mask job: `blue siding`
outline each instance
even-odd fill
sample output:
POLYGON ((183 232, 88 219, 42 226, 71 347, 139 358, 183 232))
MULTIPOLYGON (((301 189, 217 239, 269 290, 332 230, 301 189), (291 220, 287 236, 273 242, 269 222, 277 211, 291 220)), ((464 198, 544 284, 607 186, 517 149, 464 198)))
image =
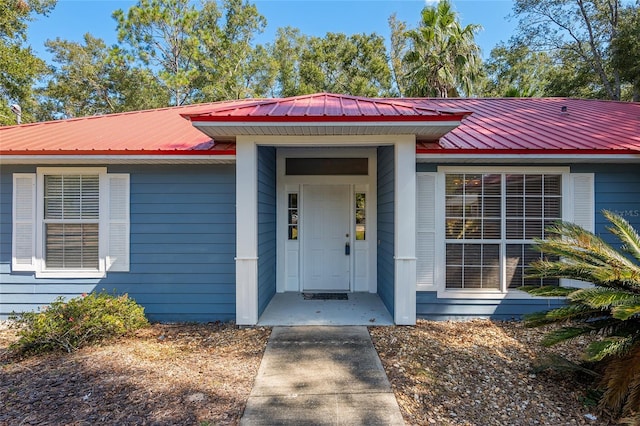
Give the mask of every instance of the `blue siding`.
POLYGON ((602 215, 601 210, 610 210, 624 217, 636 230, 640 232, 640 165, 581 165, 572 167, 572 172, 595 173, 595 207, 596 211, 595 224, 596 233, 600 234, 608 243, 616 245, 618 240, 605 228, 610 224, 602 215))
POLYGON ((437 292, 417 292, 417 317, 432 320, 462 320, 476 318, 489 318, 497 320, 508 320, 521 319, 524 314, 546 310, 562 306, 563 302, 561 299, 505 299, 501 300, 493 299, 437 299, 437 292))
POLYGON ((379 243, 377 249, 377 293, 393 317, 394 314, 394 287, 395 275, 394 252, 394 189, 395 185, 394 170, 394 148, 390 146, 378 148, 377 165, 377 216, 377 230, 379 243))
POLYGON ((276 162, 275 147, 258 147, 258 154, 258 315, 261 315, 276 291, 276 162))
POLYGON ((0 316, 5 316, 12 311, 34 310, 59 296, 70 297, 95 290, 128 294, 144 306, 148 317, 154 321, 225 321, 235 319, 235 166, 213 166, 186 165, 182 166, 110 166, 109 172, 130 173, 131 195, 130 273, 109 273, 105 279, 36 279, 32 273, 11 274, 11 208, 12 172, 35 172, 33 167, 4 167, 0 177, 0 300, 0 316))

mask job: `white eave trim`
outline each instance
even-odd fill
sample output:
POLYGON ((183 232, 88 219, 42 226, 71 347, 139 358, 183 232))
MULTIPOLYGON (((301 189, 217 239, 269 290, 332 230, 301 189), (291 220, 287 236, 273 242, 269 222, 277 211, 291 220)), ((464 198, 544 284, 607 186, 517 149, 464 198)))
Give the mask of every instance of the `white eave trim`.
POLYGON ((236 160, 236 155, 130 155, 100 155, 94 156, 82 155, 4 155, 0 157, 0 164, 4 165, 19 164, 234 164, 236 160))
POLYGON ((445 163, 449 162, 474 163, 503 163, 507 161, 513 163, 523 162, 528 163, 534 162, 541 163, 609 163, 613 162, 618 163, 640 163, 640 154, 607 154, 603 155, 593 154, 548 154, 544 155, 538 154, 493 154, 489 151, 472 154, 453 154, 421 153, 416 155, 416 161, 419 163, 445 163))
POLYGON ((457 120, 441 121, 433 120, 435 121, 355 121, 351 122, 347 121, 319 121, 315 122, 311 121, 289 122, 266 122, 244 121, 221 122, 215 121, 192 121, 193 127, 245 127, 249 128, 262 127, 413 127, 457 127, 462 122, 457 120))

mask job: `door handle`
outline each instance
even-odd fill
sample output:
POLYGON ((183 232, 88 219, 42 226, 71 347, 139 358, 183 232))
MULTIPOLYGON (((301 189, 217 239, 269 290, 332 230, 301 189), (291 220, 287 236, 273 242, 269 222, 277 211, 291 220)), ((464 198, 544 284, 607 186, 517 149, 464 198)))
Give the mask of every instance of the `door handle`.
POLYGON ((345 255, 350 255, 350 243, 348 242, 346 242, 345 247, 345 255))

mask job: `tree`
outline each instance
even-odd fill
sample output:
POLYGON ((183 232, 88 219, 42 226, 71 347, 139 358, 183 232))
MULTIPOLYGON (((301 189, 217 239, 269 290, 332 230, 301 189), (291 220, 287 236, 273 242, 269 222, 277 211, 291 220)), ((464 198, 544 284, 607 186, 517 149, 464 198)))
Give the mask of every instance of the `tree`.
POLYGON ((377 96, 387 94, 391 88, 391 76, 387 61, 386 50, 382 37, 375 34, 356 34, 348 36, 342 33, 327 33, 324 38, 314 37, 309 38, 305 47, 302 52, 300 66, 300 89, 302 93, 325 92, 341 93, 359 96, 377 96))
MULTIPOLYGON (((597 76, 598 82, 608 99, 621 100, 621 84, 618 70, 610 66, 610 56, 607 51, 611 41, 615 38, 619 22, 620 0, 515 0, 514 13, 519 19, 517 42, 528 46, 535 51, 561 52, 570 53, 557 56, 558 59, 568 59, 581 61, 580 68, 588 69, 597 76)), ((572 62, 562 62, 561 67, 572 67, 572 62)))
POLYGON ((263 31, 266 26, 266 20, 258 11, 255 5, 242 0, 223 0, 224 21, 221 12, 217 9, 216 2, 206 2, 199 16, 198 23, 198 38, 201 44, 200 54, 198 58, 199 84, 204 100, 222 100, 261 96, 269 92, 268 86, 272 86, 275 76, 271 59, 265 55, 266 49, 262 46, 252 46, 255 35, 263 31))
POLYGON ((196 60, 198 56, 199 41, 197 36, 198 20, 198 10, 187 0, 140 0, 136 5, 131 7, 126 14, 120 8, 113 13, 113 17, 117 21, 118 39, 120 43, 127 43, 130 47, 128 52, 132 58, 153 69, 159 82, 168 92, 173 105, 180 105, 191 100, 196 92, 194 84, 198 75, 196 60))
POLYGON ((400 97, 404 96, 405 90, 405 83, 404 78, 406 74, 403 65, 403 59, 406 53, 407 47, 407 26, 405 22, 397 20, 396 14, 394 13, 389 17, 388 22, 390 30, 390 63, 393 82, 400 97))
POLYGON ((53 61, 59 66, 52 67, 52 71, 46 87, 40 91, 42 99, 42 107, 38 115, 38 119, 66 118, 119 112, 160 107, 168 104, 168 98, 162 96, 164 92, 160 88, 149 70, 131 67, 115 47, 108 49, 103 40, 94 37, 85 33, 84 44, 57 39, 46 41, 47 50, 53 55, 53 61))
POLYGON ((270 49, 276 68, 275 93, 279 96, 293 96, 318 92, 331 92, 348 94, 358 96, 388 96, 391 92, 391 73, 388 63, 384 39, 376 34, 356 34, 348 36, 343 33, 328 33, 323 37, 309 37, 302 35, 298 29, 287 27, 279 29, 275 43, 270 49))
POLYGON ((632 86, 632 99, 636 102, 640 102, 640 0, 635 5, 626 7, 621 10, 618 30, 611 44, 611 50, 613 66, 617 69, 622 80, 628 83, 632 86))
POLYGON ((403 59, 406 74, 402 77, 406 82, 405 92, 406 96, 433 96, 440 97, 457 96, 461 94, 468 96, 473 94, 482 71, 481 65, 480 50, 474 39, 476 33, 481 27, 473 24, 462 27, 452 6, 448 0, 442 0, 435 6, 426 6, 421 13, 421 20, 417 29, 409 30, 406 34, 409 41, 408 51, 403 59))
POLYGON ((307 38, 301 34, 299 29, 291 27, 284 27, 277 30, 276 38, 273 45, 269 46, 270 54, 274 61, 276 68, 276 74, 275 89, 279 96, 286 97, 295 96, 301 94, 300 70, 301 54, 307 42, 307 38))
POLYGON ((485 62, 484 67, 487 79, 483 92, 483 96, 502 97, 539 97, 547 95, 545 91, 552 65, 552 60, 545 52, 534 52, 524 45, 507 46, 499 43, 491 52, 489 60, 485 62))
POLYGON ((36 57, 29 46, 25 46, 28 21, 33 19, 34 14, 41 14, 46 15, 55 5, 55 0, 3 0, 0 4, 0 125, 16 124, 16 118, 10 110, 10 105, 15 103, 21 106, 23 112, 22 121, 27 122, 32 121, 35 102, 33 88, 34 84, 46 71, 46 66, 43 60, 36 57))
POLYGON ((541 296, 566 296, 568 303, 563 307, 527 316, 525 320, 528 325, 535 326, 553 323, 566 324, 547 335, 542 343, 548 346, 589 334, 599 337, 586 348, 586 360, 603 364, 603 376, 601 384, 605 390, 600 405, 630 418, 634 425, 640 423, 640 237, 624 218, 604 210, 604 215, 611 224, 608 228, 622 243, 621 251, 616 250, 599 237, 572 223, 561 222, 549 228, 551 238, 544 241, 537 240, 537 247, 547 256, 554 256, 557 260, 540 260, 531 264, 530 276, 540 278, 567 278, 594 283, 594 287, 580 289, 563 287, 528 287, 522 289, 531 294, 541 296))

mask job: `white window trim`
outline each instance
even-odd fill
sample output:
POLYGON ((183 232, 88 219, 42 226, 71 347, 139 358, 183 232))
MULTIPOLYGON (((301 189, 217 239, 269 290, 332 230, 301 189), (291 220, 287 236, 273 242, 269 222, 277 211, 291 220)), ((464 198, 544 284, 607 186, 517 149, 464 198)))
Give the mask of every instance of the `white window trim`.
MULTIPOLYGON (((572 196, 572 192, 567 190, 570 183, 571 175, 569 167, 494 167, 472 166, 461 167, 457 166, 438 166, 435 195, 436 213, 436 227, 435 274, 437 286, 437 297, 453 299, 481 299, 485 300, 518 299, 524 300, 531 299, 543 299, 538 296, 533 296, 517 289, 495 290, 488 289, 469 291, 463 290, 446 289, 446 261, 445 257, 446 251, 445 224, 445 175, 451 173, 481 173, 485 174, 496 173, 543 174, 562 174, 562 193, 563 220, 570 220, 572 211, 568 206, 572 196)), ((544 297, 545 300, 564 299, 563 297, 544 297)), ((504 260, 501 256, 500 263, 502 272, 504 272, 503 264, 504 260)))
POLYGON ((37 169, 36 198, 36 267, 35 274, 36 278, 104 278, 106 274, 106 264, 107 246, 109 201, 106 195, 108 192, 107 171, 106 167, 85 168, 87 167, 74 168, 40 167, 37 169), (80 174, 97 174, 99 178, 99 253, 98 270, 94 271, 86 270, 60 269, 46 269, 44 258, 44 175, 78 175, 80 174))

